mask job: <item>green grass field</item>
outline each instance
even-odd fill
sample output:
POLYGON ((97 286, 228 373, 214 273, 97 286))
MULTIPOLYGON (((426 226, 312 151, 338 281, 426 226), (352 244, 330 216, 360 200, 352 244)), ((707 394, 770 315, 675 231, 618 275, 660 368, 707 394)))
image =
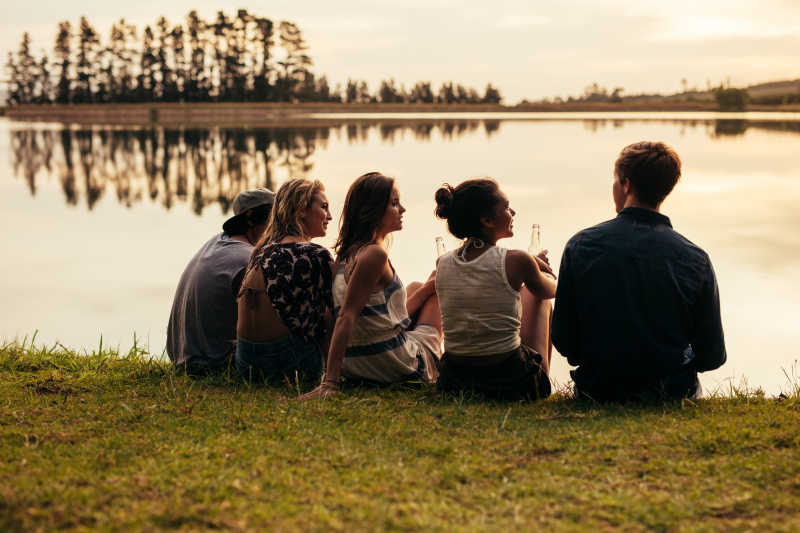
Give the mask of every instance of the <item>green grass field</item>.
POLYGON ((351 389, 333 399, 300 404, 295 387, 272 388, 248 385, 223 376, 198 379, 180 375, 136 348, 122 355, 100 347, 94 353, 76 353, 62 347, 33 347, 14 342, 0 346, 0 530, 282 530, 432 530, 447 531, 544 530, 549 531, 622 530, 629 531, 800 530, 800 387, 779 400, 736 388, 714 398, 665 405, 607 406, 577 402, 564 393, 535 404, 490 403, 469 397, 442 397, 433 388, 351 389))

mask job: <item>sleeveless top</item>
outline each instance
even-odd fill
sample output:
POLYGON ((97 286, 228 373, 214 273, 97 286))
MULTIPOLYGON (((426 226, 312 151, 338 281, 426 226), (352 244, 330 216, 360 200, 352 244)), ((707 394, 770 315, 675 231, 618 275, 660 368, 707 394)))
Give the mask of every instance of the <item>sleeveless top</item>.
POLYGON ((520 347, 520 320, 522 309, 520 292, 512 288, 507 279, 505 264, 507 249, 491 245, 482 255, 468 262, 459 257, 455 250, 442 255, 438 262, 436 277, 436 289, 442 314, 445 351, 453 355, 464 356, 494 355, 508 352, 520 347))
MULTIPOLYGON (((406 307, 406 291, 395 271, 393 277, 387 286, 371 294, 368 301, 355 320, 342 365, 342 372, 344 376, 361 378, 382 383, 390 383, 404 380, 416 375, 420 366, 420 358, 421 348, 411 335, 406 334, 411 322, 406 307)), ((340 265, 333 281, 333 292, 334 312, 336 317, 343 304, 347 288, 344 272, 344 265, 340 265)))
POLYGON ((263 276, 266 290, 242 286, 241 292, 247 300, 253 292, 266 292, 274 309, 283 323, 292 334, 308 343, 320 343, 326 334, 325 321, 325 311, 332 308, 331 287, 331 268, 332 258, 330 252, 320 245, 308 242, 295 242, 291 243, 273 243, 256 249, 251 259, 249 268, 260 267, 263 276))

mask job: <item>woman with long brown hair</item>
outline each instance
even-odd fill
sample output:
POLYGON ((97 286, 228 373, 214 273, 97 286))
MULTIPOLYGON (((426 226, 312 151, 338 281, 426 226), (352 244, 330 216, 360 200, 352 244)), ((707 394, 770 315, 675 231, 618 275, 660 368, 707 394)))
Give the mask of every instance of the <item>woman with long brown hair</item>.
POLYGON ((346 197, 339 236, 335 246, 337 256, 333 287, 334 309, 338 311, 328 354, 326 375, 322 385, 302 398, 326 397, 337 392, 340 375, 384 384, 414 379, 430 382, 436 381, 438 359, 441 353, 441 319, 433 278, 424 283, 411 283, 406 291, 389 259, 387 239, 391 233, 402 229, 403 208, 394 180, 377 172, 370 172, 359 177, 351 186, 346 197), (417 316, 413 327, 410 316, 417 316))
POLYGON ((238 375, 251 379, 267 380, 286 377, 293 379, 297 376, 310 380, 319 379, 327 346, 332 305, 331 294, 332 258, 328 249, 308 241, 325 235, 331 216, 323 185, 318 180, 290 179, 277 190, 275 202, 265 234, 254 249, 239 293, 238 308, 236 366, 238 375))

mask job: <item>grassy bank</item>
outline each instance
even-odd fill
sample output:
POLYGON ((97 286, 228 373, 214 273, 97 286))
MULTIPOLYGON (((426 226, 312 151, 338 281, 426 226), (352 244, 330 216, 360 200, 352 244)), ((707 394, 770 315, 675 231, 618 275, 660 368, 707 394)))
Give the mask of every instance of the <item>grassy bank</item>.
POLYGON ((775 401, 755 392, 731 389, 727 396, 661 406, 602 406, 572 401, 563 394, 533 405, 488 403, 467 397, 442 397, 431 389, 352 389, 334 400, 298 403, 295 389, 254 387, 222 377, 189 379, 136 349, 122 355, 101 348, 92 353, 75 353, 61 347, 35 348, 14 343, 0 346, 0 530, 104 529, 357 530, 595 530, 751 530, 796 531, 800 526, 800 415, 800 393, 775 401))
MULTIPOLYGON (((300 120, 307 120, 309 115, 319 113, 503 113, 530 112, 712 112, 718 110, 713 102, 691 102, 648 102, 529 104, 510 106, 486 104, 372 104, 300 103, 187 103, 92 104, 72 105, 19 105, 6 108, 6 116, 16 121, 56 122, 80 124, 141 125, 157 124, 166 125, 197 125, 233 124, 253 126, 282 124, 300 120)), ((792 105, 750 106, 747 111, 800 111, 800 104, 792 105)))

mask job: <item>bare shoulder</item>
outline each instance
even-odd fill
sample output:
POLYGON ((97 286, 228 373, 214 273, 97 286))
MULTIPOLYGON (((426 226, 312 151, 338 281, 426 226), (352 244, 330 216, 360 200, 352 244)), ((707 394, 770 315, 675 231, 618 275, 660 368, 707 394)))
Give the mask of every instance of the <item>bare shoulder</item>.
POLYGON ((374 268, 381 269, 388 261, 388 255, 385 249, 375 244, 370 244, 363 249, 359 254, 357 260, 356 267, 369 268, 374 268))
POLYGON ((515 249, 508 249, 506 256, 506 263, 508 266, 523 267, 529 264, 534 262, 532 257, 526 251, 515 249))
POLYGON ((528 253, 522 250, 514 250, 508 249, 506 256, 505 268, 508 281, 515 290, 519 290, 524 282, 529 281, 532 273, 537 268, 534 260, 528 253))

